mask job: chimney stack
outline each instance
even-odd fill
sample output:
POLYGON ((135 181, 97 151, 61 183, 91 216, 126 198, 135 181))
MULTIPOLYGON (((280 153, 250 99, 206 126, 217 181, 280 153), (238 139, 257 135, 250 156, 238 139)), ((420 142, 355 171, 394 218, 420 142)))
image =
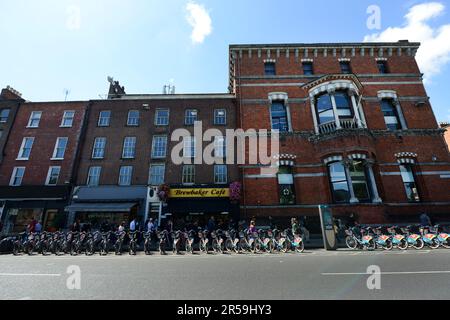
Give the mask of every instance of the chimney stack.
POLYGON ((8 85, 6 88, 2 89, 0 96, 4 99, 11 100, 22 99, 22 94, 13 88, 8 85))

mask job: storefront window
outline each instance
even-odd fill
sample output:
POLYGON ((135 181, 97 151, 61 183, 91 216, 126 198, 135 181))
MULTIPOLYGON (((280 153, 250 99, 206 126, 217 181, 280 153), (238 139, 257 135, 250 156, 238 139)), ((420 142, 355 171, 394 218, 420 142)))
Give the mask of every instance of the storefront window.
POLYGON ((21 232, 26 231, 28 225, 34 220, 42 222, 43 210, 38 208, 36 209, 18 209, 12 208, 8 210, 8 211, 5 223, 5 233, 17 233, 21 232))

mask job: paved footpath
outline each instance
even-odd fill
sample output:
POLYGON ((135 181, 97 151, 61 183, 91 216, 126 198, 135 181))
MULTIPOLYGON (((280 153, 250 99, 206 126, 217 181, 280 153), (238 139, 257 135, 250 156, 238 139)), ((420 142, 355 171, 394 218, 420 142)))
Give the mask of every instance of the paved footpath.
POLYGON ((20 256, 0 255, 0 299, 191 299, 195 300, 204 299, 397 299, 447 299, 450 295, 450 250, 438 249, 417 251, 365 252, 341 250, 334 252, 319 250, 308 250, 302 254, 271 254, 179 255, 160 256, 156 253, 150 256, 141 255, 135 256, 65 256, 20 256), (371 265, 374 273, 381 272, 379 279, 366 273, 371 265), (381 287, 371 290, 367 287, 368 279, 371 287, 381 287))

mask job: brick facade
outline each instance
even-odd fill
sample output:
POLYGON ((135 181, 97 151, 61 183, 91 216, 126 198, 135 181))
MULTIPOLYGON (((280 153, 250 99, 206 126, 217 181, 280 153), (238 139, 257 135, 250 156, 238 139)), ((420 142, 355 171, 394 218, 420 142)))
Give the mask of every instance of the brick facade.
MULTIPOLYGON (((86 136, 81 153, 81 159, 77 179, 77 185, 85 185, 90 166, 102 166, 102 173, 100 179, 100 185, 118 185, 120 166, 133 166, 132 185, 147 185, 149 180, 149 169, 151 164, 166 164, 165 184, 181 184, 182 166, 173 164, 170 157, 172 149, 178 142, 171 142, 171 134, 176 129, 184 128, 193 134, 193 126, 184 125, 185 109, 196 109, 198 113, 198 120, 202 122, 203 130, 214 128, 218 129, 225 135, 225 129, 234 129, 236 118, 234 99, 231 95, 204 95, 204 97, 191 95, 172 95, 160 96, 156 95, 136 99, 125 96, 121 99, 93 101, 90 108, 86 131, 86 136), (154 135, 158 136, 162 135, 167 136, 167 148, 166 157, 162 159, 151 159, 152 139, 154 135), (122 159, 122 148, 125 137, 136 137, 136 153, 134 159, 122 159), (96 137, 106 137, 105 158, 97 160, 92 158, 93 145, 96 137), (155 126, 155 114, 157 109, 169 109, 169 126, 155 126), (213 122, 215 109, 225 109, 227 114, 227 121, 226 125, 217 126, 213 122), (138 110, 140 113, 139 126, 127 126, 127 118, 129 110, 138 110), (106 127, 98 127, 99 113, 104 110, 111 111, 110 125, 106 127)), ((214 184, 213 166, 203 164, 196 167, 195 184, 214 184)), ((237 165, 228 167, 228 181, 234 181, 238 179, 237 165)), ((203 148, 209 143, 204 142, 203 148)))
POLYGON ((295 155, 296 159, 292 169, 296 200, 294 205, 280 205, 280 191, 276 174, 265 176, 257 166, 243 165, 244 197, 240 207, 244 217, 259 216, 287 217, 302 215, 317 216, 317 205, 331 205, 337 215, 348 215, 354 212, 363 223, 383 223, 400 220, 409 221, 417 220, 420 211, 426 211, 438 219, 450 220, 450 158, 427 96, 414 55, 419 45, 403 41, 398 43, 360 44, 230 45, 230 91, 236 93, 240 118, 239 122, 243 128, 271 129, 271 94, 286 97, 284 102, 288 113, 289 131, 281 135, 280 153, 295 155), (333 201, 328 170, 324 160, 331 156, 339 156, 346 159, 353 154, 362 154, 371 161, 374 179, 382 203, 356 203, 338 204, 333 201), (322 131, 323 127, 315 125, 313 110, 317 112, 316 106, 318 95, 314 96, 312 92, 321 86, 332 86, 337 83, 351 86, 356 93, 356 101, 361 97, 362 125, 358 127, 354 118, 353 127, 340 130, 335 128, 328 132, 322 131), (395 156, 403 152, 416 154, 414 169, 420 199, 419 203, 408 203, 399 167, 400 158, 395 156), (385 93, 393 95, 400 105, 405 127, 394 132, 387 129, 380 102, 385 93), (341 74, 340 60, 349 61, 353 74, 341 74), (276 75, 264 75, 265 62, 275 63, 276 75), (314 75, 303 74, 302 62, 312 62, 314 75), (390 73, 380 74, 377 65, 377 60, 384 61, 390 73))
POLYGON ((0 185, 5 186, 9 185, 12 172, 14 167, 26 167, 25 172, 22 182, 22 186, 44 186, 46 180, 49 166, 60 166, 61 170, 57 185, 65 185, 73 183, 73 178, 79 141, 86 112, 88 102, 52 102, 34 103, 28 102, 21 104, 16 116, 5 150, 4 160, 0 167, 0 185), (34 140, 29 160, 25 161, 17 160, 22 141, 26 137, 34 137, 34 140), (57 137, 67 137, 68 141, 63 160, 51 160, 54 150, 57 137), (33 111, 41 111, 42 113, 38 128, 27 128, 30 116, 33 111), (61 127, 61 124, 64 111, 75 111, 75 116, 71 127, 61 127))

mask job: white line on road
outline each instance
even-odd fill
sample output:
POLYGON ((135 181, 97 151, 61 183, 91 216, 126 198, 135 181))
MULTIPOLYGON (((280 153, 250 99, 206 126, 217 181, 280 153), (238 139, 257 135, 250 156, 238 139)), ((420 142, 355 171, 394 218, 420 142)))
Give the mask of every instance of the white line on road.
POLYGON ((49 277, 59 277, 62 275, 60 274, 38 274, 26 273, 22 274, 16 273, 0 273, 0 276, 32 276, 49 277))
MULTIPOLYGON (((397 275, 420 274, 450 274, 450 271, 413 271, 411 272, 386 272, 376 273, 374 274, 381 275, 397 275)), ((343 275, 341 276, 352 275, 374 275, 371 273, 326 273, 322 273, 322 275, 327 276, 338 276, 343 275)))

